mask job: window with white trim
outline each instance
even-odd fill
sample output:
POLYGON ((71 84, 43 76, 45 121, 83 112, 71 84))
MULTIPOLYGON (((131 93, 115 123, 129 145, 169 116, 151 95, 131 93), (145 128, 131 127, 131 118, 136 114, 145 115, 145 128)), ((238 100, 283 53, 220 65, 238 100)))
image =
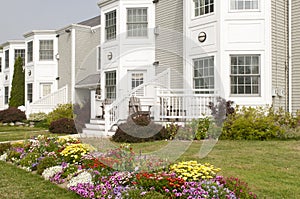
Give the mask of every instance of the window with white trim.
POLYGON ((2 72, 2 57, 0 57, 0 72, 2 72))
POLYGON ((195 17, 207 14, 215 12, 214 11, 214 0, 192 0, 194 1, 195 17))
POLYGON ((116 71, 110 71, 105 73, 105 84, 106 98, 109 99, 116 99, 116 71))
POLYGON ((4 90, 4 104, 8 104, 9 98, 9 87, 5 87, 4 90))
POLYGON ((29 101, 30 103, 34 100, 32 100, 33 94, 33 85, 34 84, 31 83, 27 84, 27 101, 29 101))
POLYGON ((116 10, 109 12, 105 14, 105 26, 106 38, 107 42, 108 40, 112 40, 116 38, 116 10))
POLYGON ((44 97, 50 94, 52 89, 52 84, 50 83, 42 83, 40 84, 41 90, 41 97, 44 97))
POLYGON ((39 58, 39 60, 53 60, 53 40, 40 40, 39 58))
POLYGON ((196 91, 196 93, 206 94, 211 93, 213 93, 214 85, 214 57, 212 56, 208 56, 210 57, 198 58, 193 60, 194 67, 193 84, 194 89, 201 89, 199 90, 201 91, 196 91), (203 90, 202 92, 201 90, 202 88, 203 90))
POLYGON ((23 66, 25 66, 25 49, 15 49, 15 53, 14 60, 15 60, 19 57, 23 58, 22 59, 23 66))
POLYGON ((27 43, 27 63, 29 63, 33 61, 33 41, 31 41, 27 43))
MULTIPOLYGON (((131 75, 131 89, 133 89, 139 86, 144 83, 144 73, 142 72, 132 72, 131 75)), ((145 92, 144 88, 140 88, 142 89, 138 89, 135 93, 136 96, 144 96, 144 90, 145 92)))
POLYGON ((260 93, 260 55, 232 55, 230 56, 231 62, 231 94, 238 95, 259 95, 260 93))
POLYGON ((258 3, 259 5, 259 1, 257 0, 231 0, 230 2, 230 6, 231 10, 257 10, 259 8, 258 3))
POLYGON ((5 53, 5 68, 9 68, 9 50, 6 50, 5 53))
POLYGON ((148 22, 147 13, 147 8, 128 8, 127 11, 127 36, 130 37, 147 37, 148 22))

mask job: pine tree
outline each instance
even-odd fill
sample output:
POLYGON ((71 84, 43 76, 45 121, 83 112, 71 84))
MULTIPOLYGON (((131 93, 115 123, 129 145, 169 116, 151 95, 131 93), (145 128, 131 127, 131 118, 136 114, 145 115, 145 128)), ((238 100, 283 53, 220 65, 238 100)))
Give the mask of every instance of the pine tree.
POLYGON ((12 107, 17 107, 25 104, 25 73, 23 69, 23 61, 21 57, 18 57, 15 61, 14 68, 14 72, 13 76, 11 93, 9 101, 9 106, 12 107))

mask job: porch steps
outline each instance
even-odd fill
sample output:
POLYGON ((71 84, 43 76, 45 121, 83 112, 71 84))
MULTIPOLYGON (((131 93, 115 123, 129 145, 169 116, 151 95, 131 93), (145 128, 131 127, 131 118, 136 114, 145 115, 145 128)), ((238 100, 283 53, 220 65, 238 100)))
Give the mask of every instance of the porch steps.
POLYGON ((91 137, 109 137, 113 135, 114 135, 116 128, 117 127, 113 127, 108 133, 107 135, 105 132, 105 121, 101 119, 92 119, 91 118, 90 123, 85 124, 86 128, 83 128, 82 131, 82 136, 91 137))

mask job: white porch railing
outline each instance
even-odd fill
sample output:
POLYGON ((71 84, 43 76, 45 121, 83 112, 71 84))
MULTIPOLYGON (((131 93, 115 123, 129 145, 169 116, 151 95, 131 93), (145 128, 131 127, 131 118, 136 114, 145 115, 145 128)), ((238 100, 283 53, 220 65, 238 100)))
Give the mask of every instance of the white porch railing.
MULTIPOLYGON (((113 125, 117 124, 118 121, 125 119, 128 117, 128 108, 129 100, 130 96, 134 96, 142 90, 147 92, 147 87, 151 88, 158 87, 168 89, 170 84, 170 71, 171 70, 167 69, 152 79, 140 85, 122 97, 113 102, 112 104, 105 106, 105 133, 107 134, 110 129, 111 129, 113 125)), ((155 98, 153 96, 153 105, 154 103, 155 98)))
POLYGON ((63 104, 68 103, 68 86, 66 85, 58 90, 32 103, 27 103, 26 106, 26 115, 29 116, 29 114, 34 113, 42 112, 47 113, 51 112, 58 104, 63 104))
POLYGON ((202 117, 206 115, 211 115, 211 111, 208 106, 210 102, 216 103, 217 98, 216 91, 211 89, 196 89, 188 91, 186 90, 173 90, 159 89, 157 96, 159 100, 160 111, 159 116, 159 120, 188 120, 202 117), (214 93, 212 94, 204 94, 206 93, 214 93))

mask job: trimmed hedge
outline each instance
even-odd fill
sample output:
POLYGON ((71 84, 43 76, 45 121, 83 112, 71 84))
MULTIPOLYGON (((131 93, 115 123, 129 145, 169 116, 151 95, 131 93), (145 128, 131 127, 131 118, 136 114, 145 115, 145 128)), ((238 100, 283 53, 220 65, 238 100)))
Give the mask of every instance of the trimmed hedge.
POLYGON ((51 133, 60 134, 77 134, 77 130, 73 119, 66 118, 62 118, 55 121, 53 121, 50 125, 49 130, 51 133))
POLYGON ((17 108, 13 107, 8 107, 10 108, 0 111, 0 122, 5 123, 16 122, 20 122, 26 120, 26 116, 25 112, 22 111, 17 108))

